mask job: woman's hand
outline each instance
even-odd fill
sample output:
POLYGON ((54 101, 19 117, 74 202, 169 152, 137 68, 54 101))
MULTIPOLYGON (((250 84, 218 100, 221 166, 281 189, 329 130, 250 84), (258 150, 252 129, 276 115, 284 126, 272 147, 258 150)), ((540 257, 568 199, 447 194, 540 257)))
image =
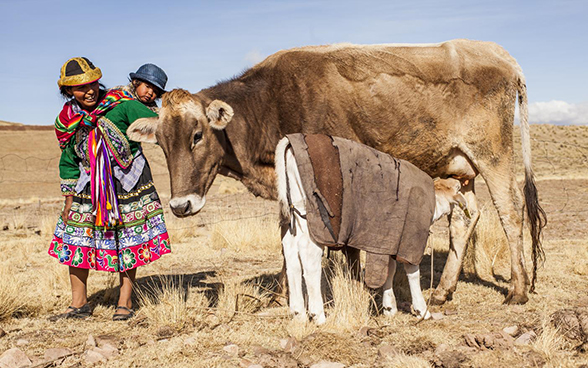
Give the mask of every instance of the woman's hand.
POLYGON ((65 197, 65 201, 64 208, 62 214, 62 218, 63 222, 67 225, 68 220, 69 216, 69 213, 71 209, 73 201, 73 196, 67 196, 65 197))

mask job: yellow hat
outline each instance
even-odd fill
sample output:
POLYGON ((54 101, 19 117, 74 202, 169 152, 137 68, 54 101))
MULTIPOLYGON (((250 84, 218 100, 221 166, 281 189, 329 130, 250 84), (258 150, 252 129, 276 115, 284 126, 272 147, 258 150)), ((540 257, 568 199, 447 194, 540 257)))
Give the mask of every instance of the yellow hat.
POLYGON ((59 80, 58 81, 58 85, 60 88, 64 86, 78 86, 94 82, 100 79, 102 76, 101 70, 93 65, 91 61, 84 57, 75 57, 70 59, 62 66, 59 80))

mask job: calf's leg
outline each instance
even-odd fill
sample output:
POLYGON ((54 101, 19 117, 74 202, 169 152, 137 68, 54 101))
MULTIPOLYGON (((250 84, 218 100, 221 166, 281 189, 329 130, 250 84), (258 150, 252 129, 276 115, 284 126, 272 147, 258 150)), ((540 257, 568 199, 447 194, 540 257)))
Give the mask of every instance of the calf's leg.
POLYGON ((282 241, 283 251, 289 291, 289 308, 295 319, 304 321, 306 320, 306 316, 303 293, 302 290, 302 268, 299 256, 299 232, 295 238, 289 231, 284 234, 282 241))
POLYGON ((422 294, 420 283, 420 269, 418 265, 404 264, 404 266, 407 276, 409 284, 412 300, 413 309, 418 313, 419 317, 426 319, 429 319, 431 316, 427 309, 427 305, 422 294))
POLYGON ((301 235, 299 239, 298 246, 301 263, 308 296, 308 310, 310 317, 315 323, 319 325, 324 323, 326 319, 325 317, 321 286, 322 263, 323 246, 318 245, 311 240, 308 231, 307 222, 303 220, 299 229, 301 235))
POLYGON ((393 283, 394 277, 396 270, 396 261, 391 257, 389 264, 388 271, 388 275, 385 283, 383 289, 383 297, 382 301, 383 307, 383 311, 384 315, 389 316, 394 316, 397 312, 397 305, 393 289, 393 283))

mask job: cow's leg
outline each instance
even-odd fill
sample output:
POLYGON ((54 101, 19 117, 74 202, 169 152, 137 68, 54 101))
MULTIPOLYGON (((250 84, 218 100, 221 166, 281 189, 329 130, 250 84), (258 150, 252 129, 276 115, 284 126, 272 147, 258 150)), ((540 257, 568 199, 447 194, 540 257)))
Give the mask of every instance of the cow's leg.
POLYGON ((474 188, 474 178, 466 185, 462 187, 462 192, 467 200, 468 208, 471 217, 469 220, 462 209, 456 206, 453 209, 450 219, 450 249, 440 281, 436 289, 431 296, 431 304, 439 305, 444 303, 456 289, 458 279, 461 272, 463 261, 469 240, 479 219, 480 214, 474 188))
POLYGON ((427 305, 424 299, 420 285, 420 269, 418 265, 404 264, 404 266, 407 276, 409 284, 411 295, 413 308, 418 314, 420 318, 429 319, 431 316, 427 309, 427 305))
POLYGON ((484 175, 488 188, 497 211, 509 243, 511 260, 511 283, 509 292, 504 303, 513 304, 525 304, 528 300, 527 291, 527 287, 530 283, 525 268, 523 254, 523 243, 522 239, 523 229, 523 204, 522 195, 518 186, 515 178, 511 171, 504 175, 504 172, 497 171, 490 171, 484 175))
POLYGON ((321 286, 322 262, 323 246, 318 245, 311 240, 308 229, 307 222, 303 220, 300 227, 300 236, 298 244, 300 259, 303 269, 303 273, 308 296, 308 309, 310 317, 316 324, 320 325, 324 323, 326 319, 325 317, 321 286))
POLYGON ((391 256, 390 258, 388 270, 388 275, 383 288, 383 296, 382 300, 383 310, 384 315, 389 316, 394 316, 397 312, 397 305, 395 295, 393 290, 393 286, 394 276, 396 271, 396 267, 397 263, 391 256))
POLYGON ((282 239, 283 252, 287 277, 289 292, 289 303, 290 311, 294 316, 295 319, 301 321, 306 321, 306 316, 303 293, 302 290, 302 267, 299 255, 299 244, 300 232, 295 237, 288 230, 284 235, 282 239))

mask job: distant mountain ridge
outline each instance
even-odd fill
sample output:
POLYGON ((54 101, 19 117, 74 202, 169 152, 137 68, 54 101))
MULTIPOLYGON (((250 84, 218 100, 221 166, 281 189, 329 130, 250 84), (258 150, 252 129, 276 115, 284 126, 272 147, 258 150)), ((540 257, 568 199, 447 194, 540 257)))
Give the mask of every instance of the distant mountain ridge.
POLYGON ((1 120, 0 121, 0 126, 22 126, 25 124, 19 123, 9 122, 1 120))
POLYGON ((33 130, 53 130, 55 126, 51 125, 28 125, 20 123, 7 122, 7 121, 0 120, 0 130, 7 131, 33 130))

